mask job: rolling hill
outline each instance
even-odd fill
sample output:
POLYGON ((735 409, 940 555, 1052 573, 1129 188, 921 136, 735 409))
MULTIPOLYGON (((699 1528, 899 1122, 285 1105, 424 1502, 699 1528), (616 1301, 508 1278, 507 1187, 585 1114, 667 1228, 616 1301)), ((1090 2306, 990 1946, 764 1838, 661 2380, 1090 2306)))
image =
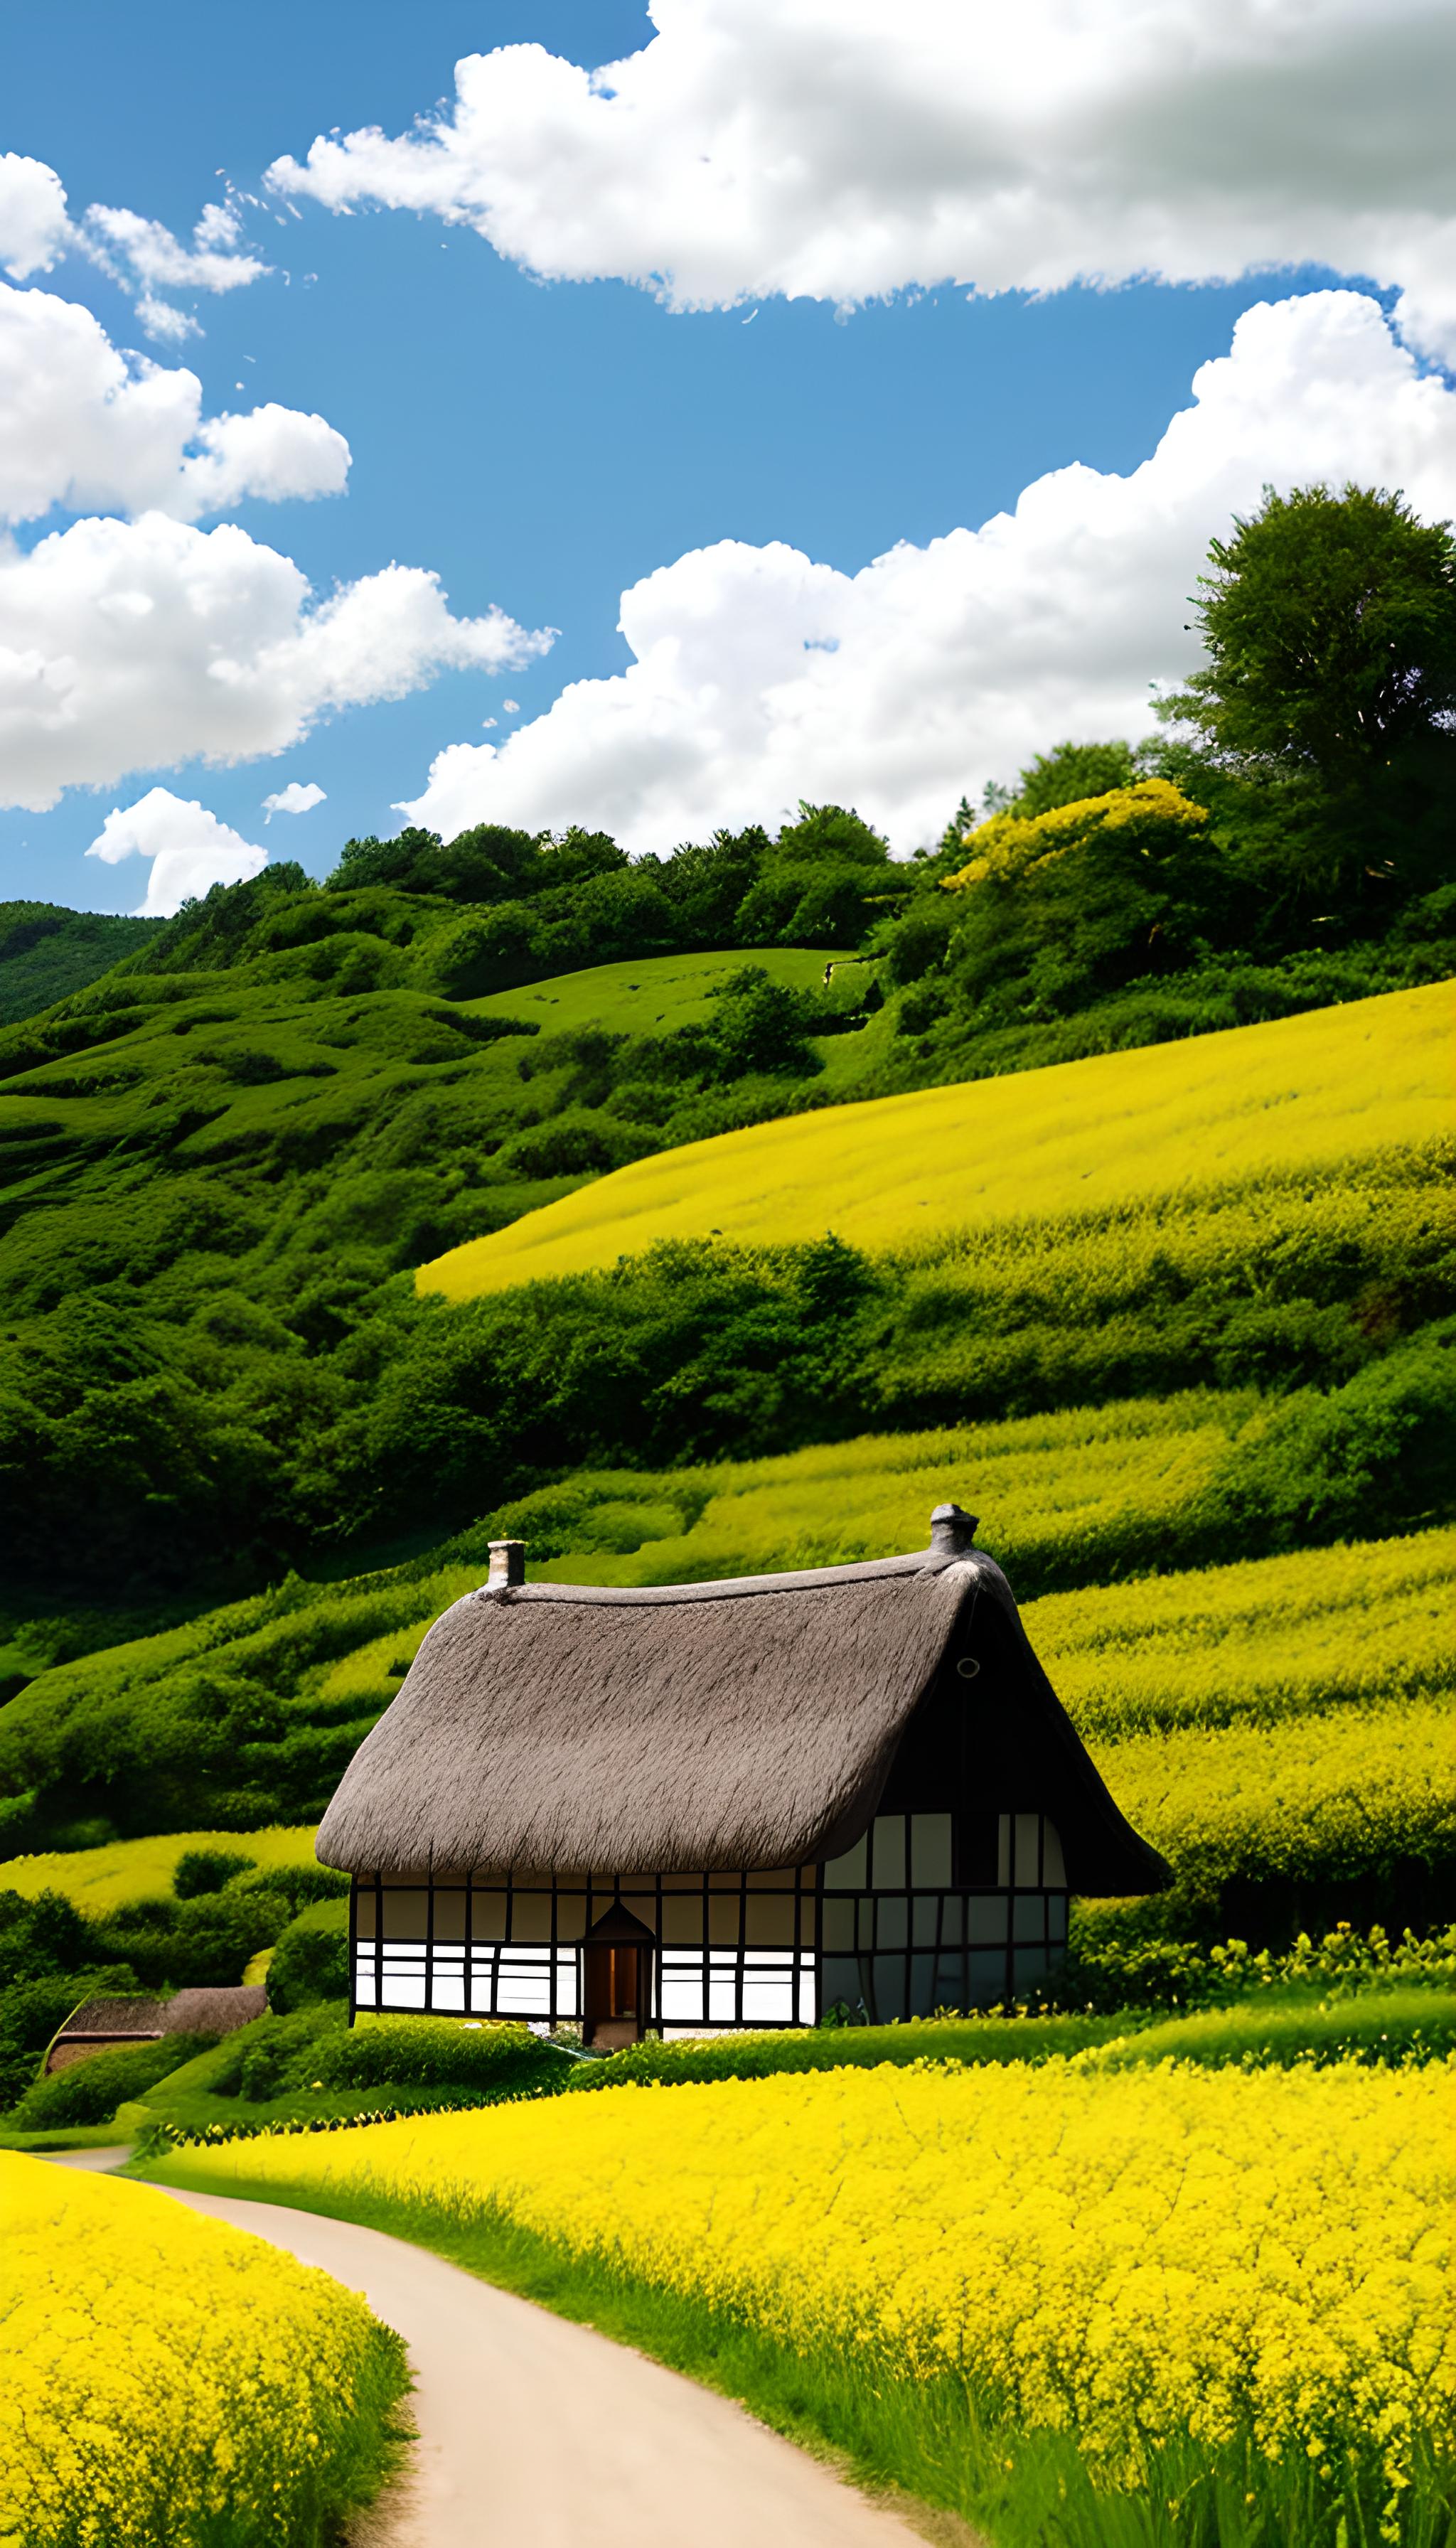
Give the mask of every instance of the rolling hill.
POLYGON ((1273 1169, 1319 1170, 1383 1149, 1420 1145, 1449 1135, 1456 987, 1444 983, 1183 1042, 783 1119, 650 1157, 422 1265, 416 1289, 458 1301, 514 1284, 610 1266, 659 1242, 724 1235, 748 1244, 814 1240, 829 1231, 860 1249, 903 1249, 949 1229, 1180 1192, 1273 1169))

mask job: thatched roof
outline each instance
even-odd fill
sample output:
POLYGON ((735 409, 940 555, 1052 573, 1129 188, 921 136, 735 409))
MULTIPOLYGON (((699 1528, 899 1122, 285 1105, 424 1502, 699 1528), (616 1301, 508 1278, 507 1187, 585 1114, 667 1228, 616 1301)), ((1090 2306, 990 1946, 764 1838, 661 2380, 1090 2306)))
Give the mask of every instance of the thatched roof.
POLYGON ((267 1990, 262 1984, 185 1988, 165 2000, 149 1996, 96 1997, 82 2002, 67 2018, 54 2041, 82 2039, 117 2041, 155 2040, 170 2034, 202 2034, 223 2037, 267 2012, 267 1990))
POLYGON ((114 2040, 155 2040, 164 2032, 164 2003, 153 1997, 106 1997, 89 1998, 74 2009, 58 2032, 57 2041, 64 2038, 96 2038, 114 2040))
POLYGON ((979 1603, 991 1604, 1012 1639, 1015 1713, 1036 1724, 1074 1780, 1084 1841, 1063 1830, 1069 1877, 1078 1891, 1148 1891, 1167 1871, 1120 1816, 1033 1657, 1003 1575, 940 1514, 932 1551, 870 1563, 698 1585, 625 1590, 500 1582, 459 1599, 430 1629, 396 1698, 355 1755, 324 1817, 316 1846, 323 1864, 359 1873, 504 1871, 537 1875, 783 1866, 826 1860, 851 1845, 871 1818, 901 1738, 979 1603))
POLYGON ((162 2032, 224 2036, 267 2013, 267 1988, 262 1984, 188 1988, 175 1993, 164 2007, 162 2032))

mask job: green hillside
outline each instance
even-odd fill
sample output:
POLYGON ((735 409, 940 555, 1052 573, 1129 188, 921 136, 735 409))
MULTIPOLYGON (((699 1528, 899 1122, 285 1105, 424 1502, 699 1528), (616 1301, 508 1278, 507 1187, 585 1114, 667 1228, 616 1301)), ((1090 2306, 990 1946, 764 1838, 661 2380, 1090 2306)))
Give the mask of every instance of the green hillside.
POLYGON ((125 957, 139 952, 158 937, 166 925, 160 920, 73 911, 42 902, 0 902, 0 1028, 37 1014, 89 985, 125 957))
POLYGON ((1456 1027, 1456 985, 1444 983, 1206 1038, 1035 1070, 964 1088, 943 1088, 784 1119, 657 1155, 421 1268, 417 1288, 458 1300, 520 1282, 607 1266, 667 1239, 815 1240, 829 1230, 862 1247, 883 1250, 936 1242, 947 1230, 1162 1197, 1171 1213, 1189 1189, 1277 1169, 1319 1175, 1379 1151, 1427 1144, 1450 1132, 1450 1046, 1456 1027))

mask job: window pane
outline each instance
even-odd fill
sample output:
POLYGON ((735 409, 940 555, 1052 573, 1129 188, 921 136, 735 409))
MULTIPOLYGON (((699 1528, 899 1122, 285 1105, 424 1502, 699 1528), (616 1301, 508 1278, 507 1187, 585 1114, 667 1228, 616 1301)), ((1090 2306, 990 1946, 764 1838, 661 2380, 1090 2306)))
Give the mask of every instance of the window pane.
POLYGON ((889 2023, 908 2016, 906 1958, 896 1955, 876 1955, 873 1959, 874 2015, 878 2023, 889 2023))
POLYGON ((997 1863, 996 1883, 1003 1887, 1009 1887, 1012 1879, 1011 1831, 1011 1817, 1002 1814, 997 1820, 997 1863))
POLYGON ((911 1820, 912 1882, 917 1887, 947 1888, 953 1881, 952 1857, 952 1815, 946 1814, 916 1814, 911 1820))
POLYGON ((912 1903, 913 1939, 916 1946, 934 1948, 937 1943, 937 1918, 941 1905, 938 1897, 917 1896, 912 1903))
POLYGON ((511 1902, 512 1942, 528 1941, 539 1943, 549 1941, 551 1904, 549 1895, 537 1892, 515 1892, 511 1902))
POLYGON ((852 1849, 839 1858, 827 1863, 822 1870, 825 1888, 857 1891, 863 1890, 867 1880, 867 1839, 863 1835, 852 1849))
POLYGON ((965 1906, 959 1895, 949 1895, 944 1898, 942 1909, 942 1944, 958 1947, 963 1940, 965 1906))
POLYGON ((846 1899, 830 1899, 823 1904, 823 1942, 827 1952, 852 1952, 855 1944, 855 1921, 856 1907, 853 1901, 846 1899))
POLYGON ((967 1932, 970 1943, 976 1947, 1004 1940, 1007 1934, 1007 1901, 993 1897, 972 1897, 966 1904, 967 1932))
POLYGON ((1044 1820, 1044 1881, 1050 1888, 1063 1888, 1066 1881, 1062 1849, 1058 1833, 1052 1823, 1044 1820))
POLYGON ((405 1941, 422 1941, 426 1935, 427 1895, 424 1888, 386 1886, 383 1899, 383 1926, 386 1939, 405 1941))
POLYGON ((908 1903, 902 1898, 879 1899, 875 1906, 877 1917, 877 1933, 875 1943, 879 1949, 903 1950, 908 1942, 908 1903))
POLYGON ((794 1903, 791 1895, 749 1894, 747 1905, 747 1941, 752 1946, 791 1946, 794 1942, 794 1903))
POLYGON ((905 1818, 902 1814, 876 1817, 872 1826, 871 1883, 875 1890, 896 1889, 906 1884, 905 1847, 905 1818))
POLYGON ((1050 1897, 1048 1901, 1048 1936, 1056 1943, 1064 1943, 1067 1935, 1067 1903, 1065 1895, 1059 1894, 1050 1897))
POLYGON ((1015 1818, 1015 1881, 1018 1886, 1036 1886, 1041 1882, 1040 1850, 1040 1816, 1033 1814, 1018 1814, 1015 1818))
POLYGON ((1013 1913, 1014 1921, 1013 1936, 1018 1941, 1044 1941, 1046 1934, 1046 1897, 1040 1894, 1014 1896, 1013 1913))
POLYGON ((975 1813, 956 1816, 956 1864, 952 1881, 971 1889, 991 1885, 1005 1879, 998 1875, 998 1816, 988 1813, 975 1813))
POLYGON ((973 2006, 987 2004, 1003 1998, 1005 1989, 1005 1954, 980 1952, 971 1954, 967 1959, 969 1965, 967 2004, 973 2006))

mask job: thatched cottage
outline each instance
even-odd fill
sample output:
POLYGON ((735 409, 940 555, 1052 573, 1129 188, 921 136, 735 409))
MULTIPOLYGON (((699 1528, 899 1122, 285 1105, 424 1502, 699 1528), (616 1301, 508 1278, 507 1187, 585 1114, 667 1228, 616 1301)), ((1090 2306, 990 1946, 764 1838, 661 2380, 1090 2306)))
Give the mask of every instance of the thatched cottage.
POLYGON ((974 1522, 955 1505, 938 1507, 926 1552, 814 1571, 642 1591, 525 1584, 521 1543, 495 1543, 489 1580, 434 1623, 394 1701, 352 1760, 318 1834, 319 1860, 350 1874, 354 2007, 583 2022, 585 2041, 607 2047, 663 2032, 811 2024, 836 2002, 880 2021, 1006 2000, 1046 1973, 1064 1949, 1069 1894, 1143 1894, 1164 1885, 1168 1869, 1120 1814, 1033 1654, 1004 1576, 973 1544, 974 1522))

